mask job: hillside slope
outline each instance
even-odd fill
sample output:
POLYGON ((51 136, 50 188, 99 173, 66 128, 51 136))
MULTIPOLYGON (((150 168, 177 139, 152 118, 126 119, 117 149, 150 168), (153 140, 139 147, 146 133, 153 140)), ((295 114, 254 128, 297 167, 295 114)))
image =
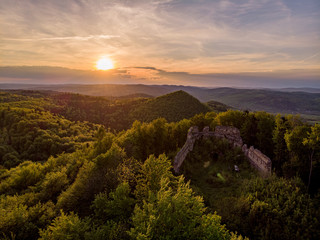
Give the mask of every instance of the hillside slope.
POLYGON ((210 110, 206 105, 202 104, 199 100, 194 97, 183 91, 178 91, 172 93, 155 98, 142 103, 135 109, 130 113, 131 118, 139 120, 144 122, 148 122, 160 117, 164 118, 170 122, 177 121, 181 120, 185 118, 189 118, 195 115, 200 113, 204 113, 210 111, 210 110))
POLYGON ((135 119, 144 122, 148 122, 162 117, 170 122, 179 121, 185 118, 190 118, 197 114, 214 110, 187 93, 182 91, 175 92, 155 98, 150 98, 150 95, 141 94, 137 94, 121 97, 102 97, 92 96, 70 93, 62 93, 51 91, 17 90, 6 90, 5 92, 11 99, 14 97, 20 101, 26 99, 38 102, 43 102, 44 108, 54 114, 58 114, 72 121, 86 121, 103 125, 107 128, 117 131, 130 128, 135 119))
POLYGON ((217 101, 212 100, 206 103, 209 107, 212 110, 210 111, 219 112, 224 112, 230 109, 234 109, 232 107, 217 101))
POLYGON ((66 119, 62 116, 51 113, 44 108, 51 103, 42 98, 38 98, 9 93, 0 91, 0 172, 2 167, 9 168, 13 167, 27 160, 39 162, 45 161, 51 156, 56 156, 64 152, 69 153, 73 152, 78 149, 95 140, 94 134, 98 128, 98 125, 86 122, 72 121, 66 119))

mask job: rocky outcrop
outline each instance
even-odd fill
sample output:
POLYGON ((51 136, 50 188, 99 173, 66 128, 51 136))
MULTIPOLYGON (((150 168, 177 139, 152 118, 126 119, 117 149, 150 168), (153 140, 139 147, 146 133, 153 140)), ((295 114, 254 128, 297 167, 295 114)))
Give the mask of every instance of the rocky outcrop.
POLYGON ((246 144, 243 144, 243 141, 240 135, 240 132, 238 128, 227 126, 217 126, 214 132, 210 132, 209 127, 205 126, 202 132, 199 131, 198 127, 191 127, 188 132, 186 142, 180 151, 179 151, 174 160, 174 169, 177 174, 179 169, 186 157, 189 152, 192 151, 196 140, 200 139, 201 137, 205 138, 213 137, 225 139, 234 147, 238 147, 241 148, 247 158, 252 166, 256 168, 263 176, 269 176, 271 173, 272 162, 268 157, 252 146, 249 149, 246 144))

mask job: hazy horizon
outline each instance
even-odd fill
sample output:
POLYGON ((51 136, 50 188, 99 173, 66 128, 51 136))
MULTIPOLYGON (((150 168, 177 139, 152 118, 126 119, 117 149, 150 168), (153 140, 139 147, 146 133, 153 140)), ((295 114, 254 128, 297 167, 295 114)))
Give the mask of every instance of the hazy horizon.
POLYGON ((201 87, 224 87, 247 88, 320 88, 320 82, 318 76, 318 71, 306 71, 300 70, 286 71, 264 72, 231 73, 193 74, 186 72, 169 72, 151 67, 138 67, 123 69, 113 69, 108 71, 88 70, 79 70, 60 67, 38 66, 0 66, 0 83, 35 84, 134 84, 157 85, 177 85, 201 87))

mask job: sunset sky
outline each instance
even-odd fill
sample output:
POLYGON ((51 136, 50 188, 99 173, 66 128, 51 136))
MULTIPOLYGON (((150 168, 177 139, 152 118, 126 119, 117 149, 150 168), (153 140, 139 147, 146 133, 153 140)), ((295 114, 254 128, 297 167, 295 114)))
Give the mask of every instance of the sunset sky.
POLYGON ((186 0, 68 0, 0 0, 0 82, 49 83, 91 83, 111 83, 179 84, 200 86, 279 87, 320 87, 320 0, 200 0, 196 1, 186 0), (100 73, 95 68, 96 62, 103 57, 112 59, 115 69, 100 73), (31 66, 51 66, 63 68, 41 68, 31 66), (41 78, 44 69, 48 75, 41 78))

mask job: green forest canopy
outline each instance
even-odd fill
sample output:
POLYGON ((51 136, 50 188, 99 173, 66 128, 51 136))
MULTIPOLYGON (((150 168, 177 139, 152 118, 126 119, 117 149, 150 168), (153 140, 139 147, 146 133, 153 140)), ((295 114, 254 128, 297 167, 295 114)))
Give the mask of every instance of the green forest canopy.
MULTIPOLYGON (((0 157, 1 162, 0 179, 0 231, 3 239, 243 239, 240 235, 255 239, 316 239, 320 238, 319 227, 319 135, 320 128, 318 124, 312 125, 306 124, 297 116, 276 116, 263 112, 246 112, 231 110, 219 113, 209 112, 172 122, 159 118, 147 123, 135 121, 132 126, 122 131, 89 122, 75 121, 77 111, 71 110, 72 118, 65 113, 63 109, 70 109, 70 103, 66 104, 63 97, 60 104, 53 93, 32 92, 24 94, 2 92, 0 112, 0 157), (239 149, 232 149, 226 141, 216 139, 200 140, 183 165, 183 175, 177 176, 172 173, 172 159, 185 142, 188 129, 196 124, 200 129, 207 125, 213 128, 218 125, 234 126, 240 129, 243 141, 259 149, 272 158, 274 175, 264 180, 250 167, 239 149), (233 164, 239 165, 241 170, 239 175, 232 171, 233 164), (216 176, 218 172, 224 180, 216 176)), ((70 95, 77 107, 80 120, 90 98, 79 95, 70 95)), ((135 99, 134 103, 148 109, 149 100, 135 99)), ((97 99, 103 107, 105 101, 97 99)))

